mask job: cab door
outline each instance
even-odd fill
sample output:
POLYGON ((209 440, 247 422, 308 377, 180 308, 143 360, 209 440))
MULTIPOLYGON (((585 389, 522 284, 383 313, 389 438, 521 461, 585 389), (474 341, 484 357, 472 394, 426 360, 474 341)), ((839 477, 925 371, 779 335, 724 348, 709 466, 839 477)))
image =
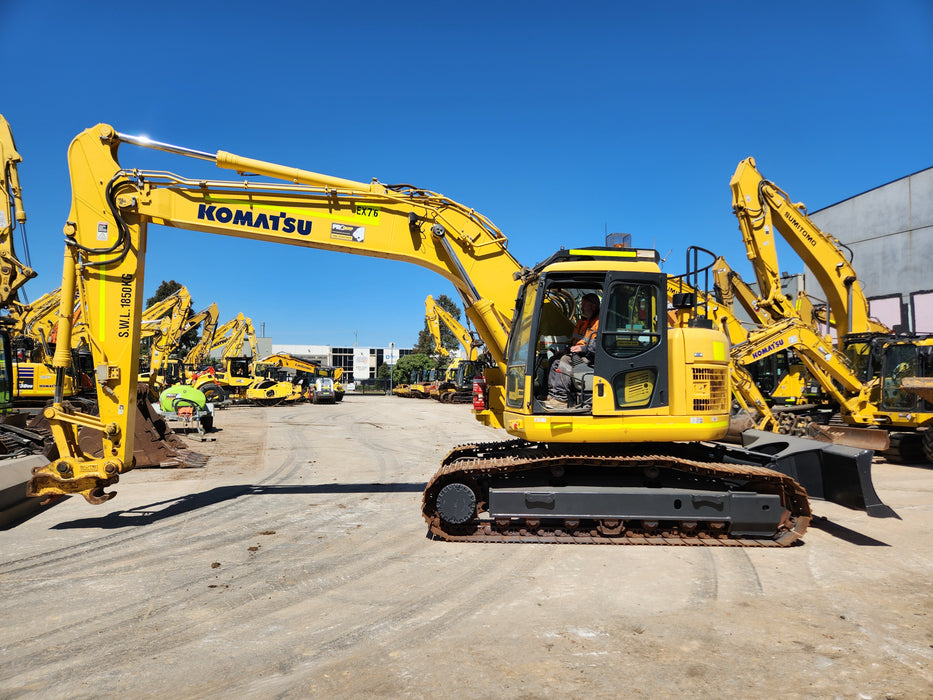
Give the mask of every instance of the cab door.
POLYGON ((602 380, 594 383, 593 410, 594 415, 607 415, 629 410, 665 407, 669 404, 669 393, 666 298, 666 289, 658 274, 627 272, 609 274, 601 308, 599 332, 595 361, 595 375, 602 380))

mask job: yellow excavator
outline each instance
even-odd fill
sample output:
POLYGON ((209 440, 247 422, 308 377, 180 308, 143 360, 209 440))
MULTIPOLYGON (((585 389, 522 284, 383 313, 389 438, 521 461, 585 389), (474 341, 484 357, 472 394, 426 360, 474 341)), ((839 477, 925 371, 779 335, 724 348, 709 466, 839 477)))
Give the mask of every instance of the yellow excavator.
POLYGON ((482 341, 476 337, 444 308, 435 301, 430 294, 425 301, 427 322, 438 351, 445 355, 449 355, 449 351, 444 347, 441 332, 441 323, 446 326, 462 346, 465 354, 464 358, 457 357, 444 370, 437 370, 443 374, 430 391, 430 397, 443 403, 471 403, 473 397, 472 390, 474 377, 482 375, 485 364, 478 359, 482 341))
POLYGON ((201 335, 198 341, 189 351, 182 360, 183 373, 186 378, 200 367, 208 355, 212 346, 217 327, 219 316, 219 310, 215 302, 205 309, 206 317, 201 324, 201 335))
MULTIPOLYGON (((51 364, 53 347, 55 343, 55 328, 61 303, 60 290, 56 289, 44 295, 31 304, 18 304, 16 310, 8 317, 13 357, 14 401, 19 406, 29 406, 42 405, 54 396, 56 373, 51 364)), ((81 376, 79 368, 65 376, 63 392, 66 397, 76 396, 84 389, 91 388, 89 379, 81 376)))
POLYGON ((217 331, 213 345, 222 346, 221 357, 222 369, 218 372, 212 371, 193 375, 192 386, 202 391, 212 401, 222 401, 228 399, 234 402, 252 403, 264 406, 273 406, 294 398, 295 388, 292 383, 258 375, 255 371, 255 365, 259 360, 259 344, 251 319, 240 313, 217 331), (250 356, 241 354, 245 343, 250 344, 250 356))
POLYGON ((154 381, 156 388, 163 388, 170 384, 186 381, 186 363, 194 356, 203 352, 203 348, 210 340, 212 329, 216 324, 219 311, 216 302, 197 312, 189 314, 181 327, 175 330, 173 321, 163 318, 160 324, 158 340, 153 344, 149 374, 150 384, 154 381), (202 333, 201 341, 183 358, 175 358, 170 355, 175 352, 181 337, 200 326, 202 333))
POLYGON ((843 244, 810 221, 803 203, 793 203, 785 191, 763 177, 752 157, 740 162, 730 183, 733 195, 733 208, 760 289, 756 304, 772 316, 773 326, 766 326, 748 352, 762 357, 770 345, 795 344, 795 353, 827 394, 838 403, 843 424, 829 427, 846 443, 858 438, 847 426, 874 426, 887 432, 892 450, 887 456, 899 460, 933 459, 933 406, 922 389, 933 389, 933 337, 895 335, 885 325, 870 317, 869 305, 843 244), (826 319, 835 336, 835 351, 831 353, 819 333, 809 333, 804 327, 812 328, 780 290, 775 234, 782 236, 817 279, 828 305, 826 319))
MULTIPOLYGON (((0 308, 6 312, 0 319, 0 329, 4 333, 0 343, 11 350, 11 362, 6 365, 8 371, 12 370, 12 398, 18 406, 37 405, 54 397, 55 374, 50 365, 49 343, 54 342, 51 318, 57 319, 60 302, 59 289, 49 292, 30 304, 20 300, 19 292, 28 281, 36 277, 37 273, 28 265, 28 247, 26 251, 27 263, 22 263, 15 252, 14 233, 18 225, 23 232, 23 243, 26 247, 25 225, 27 220, 18 171, 22 158, 16 148, 11 127, 5 118, 0 114, 0 308)), ((74 396, 81 391, 80 374, 76 372, 64 378, 64 396, 74 396)))
POLYGON ((167 385, 176 383, 182 379, 182 373, 177 361, 171 363, 170 355, 177 350, 178 342, 187 330, 186 326, 191 309, 192 301, 187 288, 183 286, 180 289, 144 310, 141 323, 141 340, 150 339, 149 368, 141 368, 139 381, 148 383, 151 391, 157 394, 167 385))
MULTIPOLYGON (((81 493, 93 504, 107 500, 121 473, 132 468, 132 413, 125 410, 135 391, 144 261, 150 222, 204 232, 404 261, 433 270, 452 282, 493 361, 476 387, 474 413, 484 424, 504 428, 513 440, 460 446, 449 453, 423 492, 422 514, 433 537, 452 541, 683 544, 789 545, 804 533, 811 517, 808 494, 880 515, 895 515, 877 497, 870 480, 871 452, 765 433, 747 434, 745 448, 715 442, 727 431, 730 399, 728 340, 719 330, 699 324, 668 325, 665 278, 657 251, 595 247, 562 249, 533 267, 522 266, 508 251, 507 239, 486 217, 446 196, 410 186, 358 182, 221 152, 211 154, 121 133, 102 123, 78 135, 68 150, 73 203, 65 228, 66 248, 62 288, 65 299, 78 287, 92 312, 86 319, 99 341, 94 349, 101 415, 83 416, 59 401, 45 411, 59 446, 59 459, 35 471, 30 486, 32 494, 81 493), (566 410, 546 410, 548 365, 586 294, 600 297, 599 330, 587 368, 577 365, 566 410), (121 165, 117 153, 131 144, 213 162, 251 179, 213 180, 121 165), (77 425, 91 425, 103 435, 104 455, 96 458, 82 452, 73 437, 77 425)), ((60 315, 59 339, 71 337, 71 315, 60 315)), ((55 366, 65 372, 71 355, 56 352, 55 366)))

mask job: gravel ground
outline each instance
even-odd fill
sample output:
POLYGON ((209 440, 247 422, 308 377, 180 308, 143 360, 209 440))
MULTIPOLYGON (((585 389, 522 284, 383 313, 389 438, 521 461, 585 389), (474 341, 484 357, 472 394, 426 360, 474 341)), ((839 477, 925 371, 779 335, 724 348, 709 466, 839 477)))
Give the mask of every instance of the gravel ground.
POLYGON ((830 504, 813 502, 817 517, 800 546, 783 549, 454 544, 429 541, 420 512, 421 491, 447 450, 458 443, 507 437, 473 421, 469 408, 411 399, 347 396, 341 404, 228 409, 217 414, 215 441, 191 445, 212 457, 204 469, 137 470, 122 476, 117 497, 100 507, 72 497, 0 535, 0 698, 243 697, 532 698, 569 697, 774 697, 913 698, 933 696, 933 544, 933 469, 876 463, 875 488, 903 519, 877 519, 830 504))

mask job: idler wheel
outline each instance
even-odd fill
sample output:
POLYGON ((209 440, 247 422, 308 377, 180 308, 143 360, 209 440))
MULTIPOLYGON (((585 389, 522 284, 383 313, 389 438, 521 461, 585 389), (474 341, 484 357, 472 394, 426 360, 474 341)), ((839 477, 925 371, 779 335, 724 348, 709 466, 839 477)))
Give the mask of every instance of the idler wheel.
POLYGON ((459 525, 467 522, 475 517, 477 503, 475 494, 471 488, 465 484, 458 482, 454 482, 444 486, 437 495, 436 506, 439 517, 444 521, 453 525, 459 525))

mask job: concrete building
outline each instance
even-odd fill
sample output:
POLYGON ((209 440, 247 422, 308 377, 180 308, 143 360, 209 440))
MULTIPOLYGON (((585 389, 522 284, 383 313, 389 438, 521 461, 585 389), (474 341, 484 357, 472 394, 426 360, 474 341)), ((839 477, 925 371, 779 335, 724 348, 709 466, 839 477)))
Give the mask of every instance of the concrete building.
MULTIPOLYGON (((857 272, 860 284, 870 303, 871 314, 893 329, 904 332, 933 333, 933 167, 886 184, 809 214, 810 219, 822 230, 833 235, 853 252, 852 264, 857 272)), ((806 271, 805 289, 813 294, 818 294, 819 286, 811 272, 806 271)))
MULTIPOLYGON (((375 378, 378 369, 394 353, 395 360, 412 352, 411 348, 341 347, 325 345, 293 344, 273 344, 273 337, 257 337, 260 358, 275 353, 284 353, 319 363, 323 365, 343 368, 346 376, 352 381, 375 378)), ((248 342, 244 342, 240 355, 248 357, 252 354, 248 342)), ((210 358, 215 359, 220 358, 221 348, 210 352, 210 358)))
POLYGON ((352 377, 352 381, 375 378, 378 367, 385 363, 393 350, 396 358, 412 353, 412 349, 364 347, 335 347, 323 345, 281 344, 272 344, 271 351, 277 353, 285 353, 313 361, 317 361, 324 365, 344 368, 345 376, 352 377))

